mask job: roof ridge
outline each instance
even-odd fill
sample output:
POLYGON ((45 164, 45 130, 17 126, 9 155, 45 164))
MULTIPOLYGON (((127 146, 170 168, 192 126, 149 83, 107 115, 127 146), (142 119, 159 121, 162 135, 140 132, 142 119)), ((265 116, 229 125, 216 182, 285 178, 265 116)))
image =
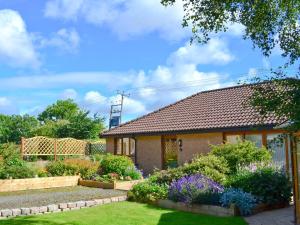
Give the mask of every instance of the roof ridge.
MULTIPOLYGON (((138 120, 142 119, 153 114, 161 111, 167 108, 171 107, 180 103, 186 100, 194 97, 201 94, 205 93, 214 92, 230 89, 241 88, 241 87, 257 85, 258 84, 251 84, 238 84, 234 86, 219 88, 210 90, 202 91, 196 93, 186 97, 182 99, 167 105, 160 108, 149 113, 143 115, 131 120, 124 123, 120 125, 109 130, 104 131, 103 134, 104 134, 107 132, 112 131, 119 128, 134 122, 138 120)), ((266 82, 261 82, 264 83, 266 82)))

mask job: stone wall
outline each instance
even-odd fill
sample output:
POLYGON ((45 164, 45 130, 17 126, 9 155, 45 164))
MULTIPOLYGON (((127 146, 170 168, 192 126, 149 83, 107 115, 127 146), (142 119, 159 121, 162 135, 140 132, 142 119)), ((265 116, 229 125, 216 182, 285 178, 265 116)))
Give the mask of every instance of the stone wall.
POLYGON ((47 206, 34 207, 26 208, 4 209, 0 210, 0 218, 5 218, 9 217, 22 216, 31 215, 44 214, 58 212, 63 212, 73 210, 77 210, 83 208, 91 207, 104 204, 108 204, 108 203, 124 201, 128 198, 125 194, 124 196, 112 197, 111 198, 97 199, 85 201, 80 201, 64 203, 45 205, 47 206))

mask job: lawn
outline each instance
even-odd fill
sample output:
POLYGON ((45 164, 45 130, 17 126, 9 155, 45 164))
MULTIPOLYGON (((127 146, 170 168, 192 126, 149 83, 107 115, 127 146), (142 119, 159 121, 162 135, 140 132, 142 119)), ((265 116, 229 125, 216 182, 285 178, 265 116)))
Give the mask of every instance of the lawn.
POLYGON ((27 225, 25 224, 34 225, 246 225, 246 223, 241 217, 218 217, 181 212, 153 207, 149 205, 130 202, 119 202, 95 207, 61 213, 56 213, 44 215, 23 217, 19 217, 7 220, 0 221, 0 225, 27 225))

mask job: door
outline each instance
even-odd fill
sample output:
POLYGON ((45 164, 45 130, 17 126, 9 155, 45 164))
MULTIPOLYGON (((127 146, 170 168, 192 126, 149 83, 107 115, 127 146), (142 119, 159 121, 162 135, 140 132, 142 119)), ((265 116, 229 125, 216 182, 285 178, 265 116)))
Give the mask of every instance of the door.
POLYGON ((175 136, 163 136, 162 139, 163 160, 163 169, 172 168, 174 168, 178 166, 178 144, 177 137, 175 136))

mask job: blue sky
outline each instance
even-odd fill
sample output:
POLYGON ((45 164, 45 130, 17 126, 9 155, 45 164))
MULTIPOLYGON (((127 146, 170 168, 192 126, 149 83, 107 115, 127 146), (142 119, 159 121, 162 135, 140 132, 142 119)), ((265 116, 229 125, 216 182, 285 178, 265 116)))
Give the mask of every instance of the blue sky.
POLYGON ((280 49, 276 48, 272 56, 267 59, 263 57, 259 50, 252 48, 251 42, 242 39, 243 27, 237 24, 229 24, 229 31, 223 34, 213 35, 211 40, 207 45, 189 44, 190 30, 181 28, 181 21, 183 13, 180 1, 173 7, 167 8, 160 5, 159 0, 49 0, 45 1, 35 0, 0 0, 0 113, 11 114, 23 114, 27 113, 35 115, 42 111, 45 107, 59 99, 73 98, 82 107, 93 112, 98 112, 102 115, 108 117, 110 103, 119 101, 116 90, 124 90, 130 93, 130 97, 125 99, 124 112, 125 121, 134 118, 199 91, 233 85, 238 81, 282 64, 284 61, 280 55, 280 49))

